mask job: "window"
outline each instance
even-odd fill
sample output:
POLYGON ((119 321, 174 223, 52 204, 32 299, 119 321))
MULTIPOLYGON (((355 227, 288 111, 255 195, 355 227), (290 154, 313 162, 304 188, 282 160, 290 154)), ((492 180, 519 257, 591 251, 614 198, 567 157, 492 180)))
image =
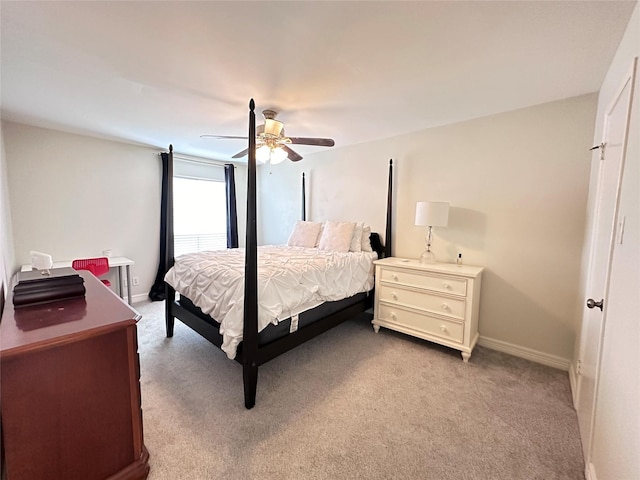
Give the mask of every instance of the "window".
POLYGON ((174 202, 174 255, 177 256, 188 253, 227 248, 226 190, 223 169, 217 166, 199 164, 194 170, 192 162, 178 161, 175 165, 173 184, 174 202))

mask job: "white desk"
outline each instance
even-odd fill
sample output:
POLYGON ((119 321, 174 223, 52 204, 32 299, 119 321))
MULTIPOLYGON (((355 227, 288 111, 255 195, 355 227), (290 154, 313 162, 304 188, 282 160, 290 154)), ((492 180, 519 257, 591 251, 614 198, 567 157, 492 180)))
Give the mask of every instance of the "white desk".
MULTIPOLYGON (((130 266, 134 265, 134 261, 126 257, 109 257, 109 264, 110 268, 118 268, 118 292, 120 297, 124 298, 123 294, 124 286, 123 267, 126 267, 127 302, 131 305, 131 289, 132 285, 131 280, 130 266)), ((72 261, 62 261, 60 262, 54 262, 52 268, 72 267, 72 261)), ((31 264, 26 264, 21 266, 21 271, 28 271, 32 270, 31 264)))

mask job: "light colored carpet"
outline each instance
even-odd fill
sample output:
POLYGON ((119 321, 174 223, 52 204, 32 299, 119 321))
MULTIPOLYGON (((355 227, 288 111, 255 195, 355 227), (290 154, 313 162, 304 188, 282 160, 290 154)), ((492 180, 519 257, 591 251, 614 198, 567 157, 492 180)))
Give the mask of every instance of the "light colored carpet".
POLYGON ((572 408, 568 373, 480 347, 475 349, 469 364, 464 364, 456 351, 383 329, 376 335, 370 325, 370 315, 361 315, 260 367, 256 405, 251 411, 243 408, 242 365, 227 359, 226 355, 177 320, 173 339, 165 338, 163 302, 137 304, 135 308, 143 315, 138 328, 145 444, 150 452, 151 479, 455 479, 520 480, 584 479, 576 411, 572 408))

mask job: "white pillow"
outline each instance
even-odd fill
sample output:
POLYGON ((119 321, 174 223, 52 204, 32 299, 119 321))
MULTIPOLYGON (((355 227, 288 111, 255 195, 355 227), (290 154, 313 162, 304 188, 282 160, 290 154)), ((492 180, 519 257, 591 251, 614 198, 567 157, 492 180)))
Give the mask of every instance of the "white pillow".
POLYGON ((320 239, 321 239, 324 228, 324 223, 321 223, 320 229, 318 237, 316 241, 315 247, 319 247, 320 239))
POLYGON ((362 237, 364 225, 362 222, 358 222, 355 226, 353 235, 350 246, 349 251, 356 252, 362 252, 362 237))
POLYGON ((346 253, 349 249, 355 228, 356 223, 350 222, 336 222, 328 221, 324 223, 322 234, 319 243, 319 249, 324 250, 346 253))
POLYGON ((369 226, 364 226, 363 228, 361 244, 362 246, 362 251, 367 252, 373 252, 372 247, 370 241, 371 227, 369 226))
POLYGON ((289 238, 287 244, 289 246, 294 246, 311 248, 315 247, 320 232, 321 222, 297 221, 289 238))

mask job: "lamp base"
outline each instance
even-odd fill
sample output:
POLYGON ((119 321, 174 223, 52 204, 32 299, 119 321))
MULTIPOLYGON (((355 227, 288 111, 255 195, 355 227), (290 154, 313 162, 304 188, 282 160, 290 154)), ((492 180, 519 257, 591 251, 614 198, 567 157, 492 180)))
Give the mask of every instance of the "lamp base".
POLYGON ((436 257, 434 253, 429 250, 426 250, 421 254, 420 259, 420 263, 423 264, 435 264, 436 262, 436 257))

